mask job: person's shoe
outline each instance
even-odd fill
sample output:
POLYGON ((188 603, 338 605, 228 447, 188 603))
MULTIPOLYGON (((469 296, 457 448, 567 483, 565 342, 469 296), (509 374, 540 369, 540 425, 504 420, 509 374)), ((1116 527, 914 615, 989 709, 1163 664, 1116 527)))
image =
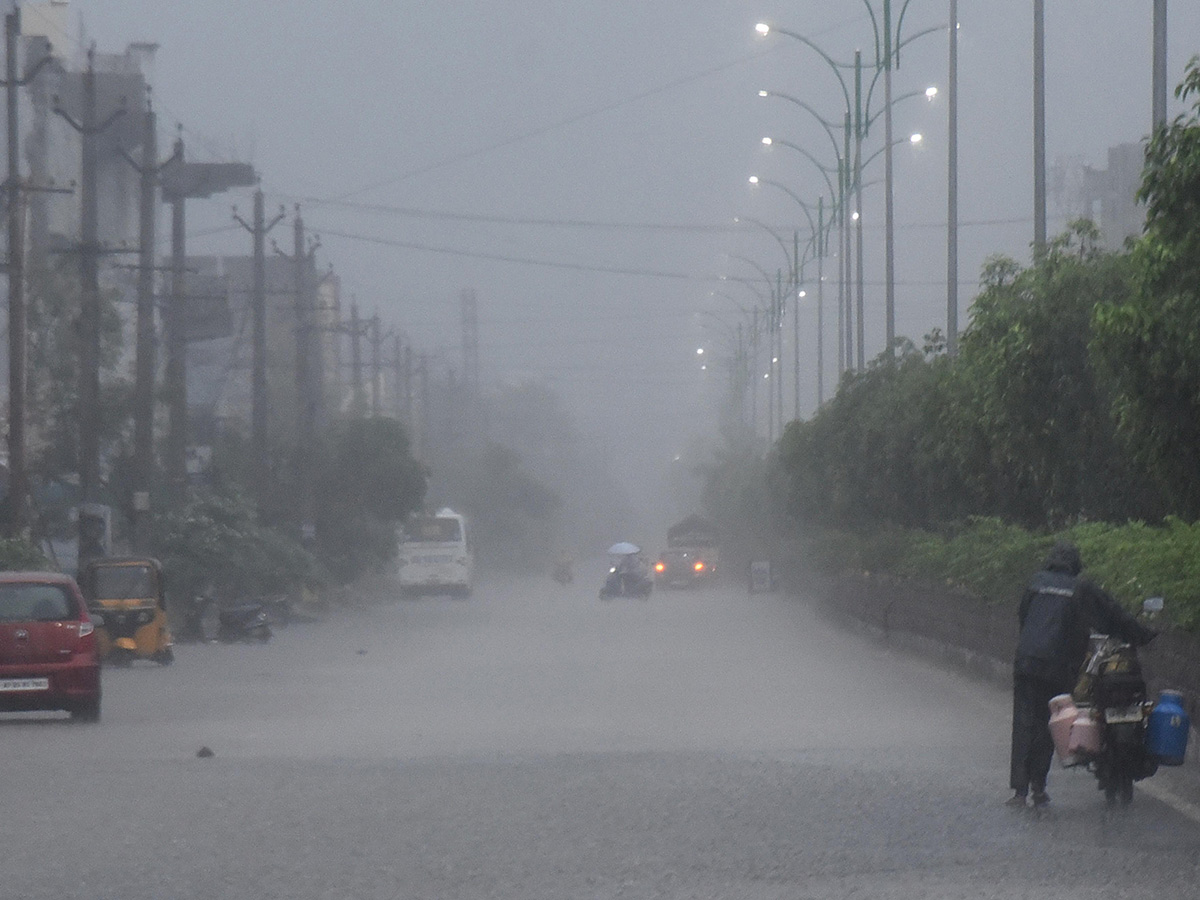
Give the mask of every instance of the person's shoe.
POLYGON ((1024 808, 1026 805, 1026 794, 1017 792, 1005 802, 1005 806, 1012 808, 1024 808))
POLYGON ((1043 790, 1039 791, 1034 791, 1032 795, 1032 803, 1035 808, 1042 808, 1049 804, 1051 797, 1043 790))

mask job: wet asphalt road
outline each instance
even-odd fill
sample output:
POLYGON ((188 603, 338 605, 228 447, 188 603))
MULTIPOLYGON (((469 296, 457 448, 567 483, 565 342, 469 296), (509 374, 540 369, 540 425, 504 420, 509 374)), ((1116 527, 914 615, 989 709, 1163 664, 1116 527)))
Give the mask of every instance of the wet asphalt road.
POLYGON ((1053 771, 1051 810, 1041 816, 1005 810, 1009 700, 1005 691, 934 668, 828 625, 800 601, 718 586, 695 592, 657 592, 650 601, 597 601, 598 575, 565 588, 546 580, 485 582, 472 600, 387 601, 317 625, 292 626, 266 646, 182 646, 174 667, 106 670, 104 722, 88 727, 53 719, 0 721, 4 776, 0 783, 0 899, 387 898, 561 900, 580 898, 1188 898, 1200 896, 1200 827, 1143 792, 1129 811, 1109 814, 1085 772, 1053 771))

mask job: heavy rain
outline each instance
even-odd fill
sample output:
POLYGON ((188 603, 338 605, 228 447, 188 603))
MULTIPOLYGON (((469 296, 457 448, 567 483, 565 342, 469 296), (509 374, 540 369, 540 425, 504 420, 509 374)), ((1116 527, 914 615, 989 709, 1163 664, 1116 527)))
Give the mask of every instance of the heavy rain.
POLYGON ((7 7, 3 458, 0 512, 1 897, 158 900, 205 898, 1191 898, 1199 881, 1200 773, 1188 721, 1200 713, 1200 380, 1193 321, 1200 312, 1200 5, 1162 0, 747 2, 483 3, 50 0, 7 7))

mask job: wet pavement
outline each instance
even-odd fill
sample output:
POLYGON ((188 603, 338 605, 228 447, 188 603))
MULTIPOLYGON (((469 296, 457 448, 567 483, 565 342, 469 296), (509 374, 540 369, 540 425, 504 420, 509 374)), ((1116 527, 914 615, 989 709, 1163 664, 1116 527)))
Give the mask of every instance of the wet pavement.
POLYGON ((12 717, 0 723, 6 777, 0 783, 0 844, 5 848, 0 898, 554 898, 1184 898, 1197 896, 1200 824, 1141 788, 1132 809, 1109 812, 1086 772, 1056 770, 1051 777, 1053 804, 1041 815, 1005 809, 1009 694, 839 630, 798 600, 719 586, 602 603, 582 571, 570 587, 543 580, 488 580, 471 599, 382 600, 319 624, 292 626, 267 645, 180 646, 175 666, 106 670, 104 720, 98 727, 12 717))

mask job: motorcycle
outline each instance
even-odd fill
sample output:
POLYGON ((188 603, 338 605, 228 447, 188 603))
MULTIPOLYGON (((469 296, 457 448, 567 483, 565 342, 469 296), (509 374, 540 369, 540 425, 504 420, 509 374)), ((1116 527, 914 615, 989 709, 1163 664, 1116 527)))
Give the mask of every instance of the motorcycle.
MULTIPOLYGON (((1158 702, 1147 699, 1147 688, 1135 646, 1105 634, 1093 634, 1083 669, 1073 694, 1057 698, 1051 703, 1051 732, 1064 765, 1081 765, 1094 774, 1108 806, 1127 806, 1133 801, 1134 783, 1154 775, 1160 765, 1182 764, 1190 725, 1174 691, 1164 691, 1158 702)), ((1143 609, 1149 614, 1161 610, 1161 599, 1153 598, 1143 609)))
POLYGON ((648 600, 653 588, 653 580, 647 568, 638 561, 625 558, 610 565, 609 572, 599 595, 601 599, 609 599, 613 597, 638 597, 648 600))
POLYGON ((254 641, 264 643, 272 638, 271 617, 266 604, 258 601, 233 605, 222 605, 210 596, 200 595, 192 598, 183 611, 184 621, 177 638, 180 642, 211 642, 233 643, 254 641))

